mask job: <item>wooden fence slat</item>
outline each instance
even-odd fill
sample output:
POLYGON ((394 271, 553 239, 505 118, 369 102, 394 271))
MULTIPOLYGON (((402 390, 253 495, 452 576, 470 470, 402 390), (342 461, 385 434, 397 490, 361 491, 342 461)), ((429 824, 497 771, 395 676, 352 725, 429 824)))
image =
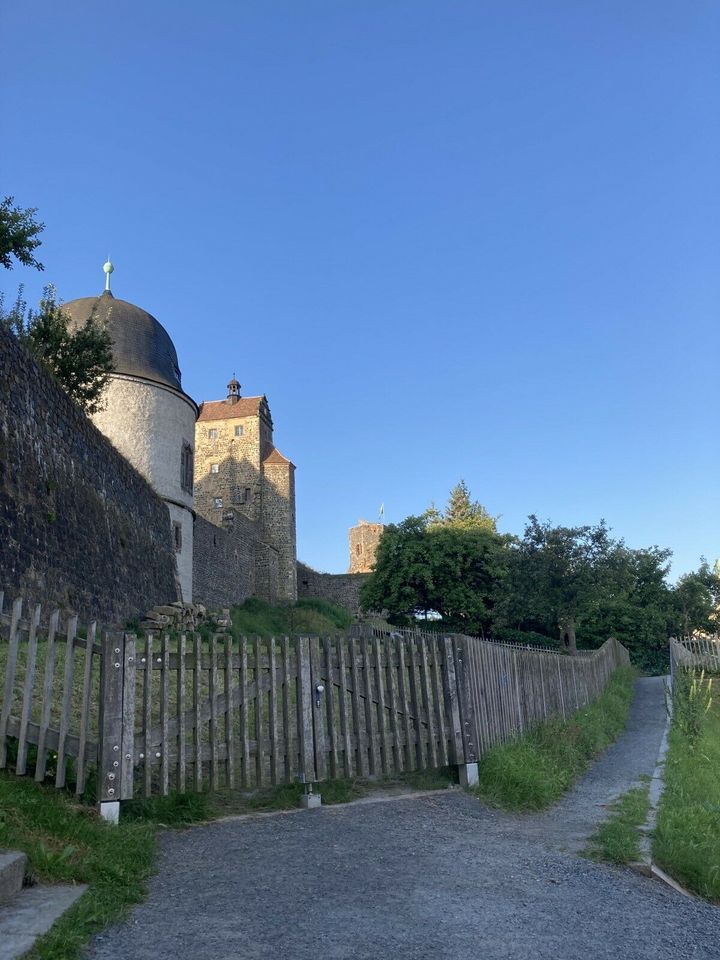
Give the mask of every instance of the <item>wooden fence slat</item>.
POLYGON ((415 726, 417 769, 426 769, 426 754, 425 731, 421 718, 420 707, 419 682, 416 652, 416 641, 411 639, 409 643, 409 650, 410 656, 409 660, 411 708, 415 726))
POLYGON ((396 672, 396 663, 394 653, 394 642, 391 638, 386 643, 386 679, 389 696, 390 724, 392 739, 392 768, 399 773, 404 771, 403 753, 398 711, 396 672))
MULTIPOLYGON (((98 752, 98 799, 102 802, 114 802, 121 799, 119 774, 123 729, 123 685, 125 650, 125 635, 105 633, 102 646, 100 697, 99 701, 100 711, 99 731, 100 737, 98 752)), ((71 629, 68 623, 68 635, 75 633, 76 625, 71 629)))
POLYGON ((380 639, 376 637, 373 642, 375 662, 375 675, 377 691, 380 748, 383 773, 387 775, 391 772, 391 749, 388 738, 384 683, 384 672, 382 668, 382 655, 380 643, 380 639))
POLYGON ((86 750, 89 737, 91 701, 92 690, 93 650, 96 634, 97 625, 95 620, 88 625, 84 665, 78 754, 76 762, 76 796, 84 794, 87 768, 86 763, 86 750))
POLYGON ((256 747, 256 784, 261 787, 264 782, 265 754, 264 731, 264 720, 263 713, 264 707, 261 689, 262 661, 261 638, 257 635, 254 640, 254 650, 255 654, 254 667, 254 676, 256 692, 255 699, 255 721, 256 747))
POLYGON ((160 696, 160 721, 162 732, 162 738, 160 764, 160 789, 163 796, 168 795, 169 791, 170 750, 169 721, 169 676, 170 672, 169 657, 169 635, 164 633, 161 644, 161 673, 160 696))
POLYGON ((31 617, 28 640, 28 645, 23 688, 23 697, 21 711, 21 718, 18 741, 16 764, 16 775, 22 775, 26 774, 27 756, 27 742, 28 724, 30 720, 36 664, 37 646, 38 639, 37 634, 39 626, 41 613, 41 607, 38 603, 35 607, 31 617))
POLYGON ((350 729, 350 721, 347 698, 347 679, 345 649, 345 641, 343 637, 338 642, 339 701, 340 720, 344 754, 344 771, 345 777, 349 778, 354 775, 355 767, 350 729))
POLYGON ((271 784, 278 784, 279 775, 278 750, 279 752, 278 725, 276 659, 275 637, 271 637, 269 641, 269 677, 270 681, 269 704, 270 764, 271 784))
POLYGON ((55 640, 59 622, 59 610, 55 609, 52 613, 49 620, 42 694, 41 716, 39 728, 35 780, 42 783, 45 778, 47 763, 47 737, 50 724, 52 707, 56 653, 55 640))
POLYGON ((56 788, 64 788, 66 781, 66 743, 70 728, 72 708, 73 679, 74 671, 74 643, 76 635, 78 620, 77 616, 71 616, 67 624, 65 642, 65 657, 62 700, 58 743, 56 777, 55 784, 56 788))
POLYGON ((184 632, 179 635, 178 642, 177 699, 177 789, 179 793, 186 793, 186 738, 185 715, 186 691, 186 636, 184 632))
POLYGON ((406 640, 401 636, 397 640, 398 666, 398 689, 403 720, 403 726, 405 738, 405 764, 408 770, 412 771, 416 769, 417 761, 416 742, 410 716, 411 707, 408 687, 410 685, 407 670, 405 654, 406 640))
POLYGON ((243 787, 248 787, 250 782, 250 753, 248 687, 248 643, 247 638, 243 636, 240 640, 240 734, 242 745, 242 758, 241 781, 243 787))
POLYGON ((210 753, 210 782, 212 790, 217 790, 219 786, 219 768, 218 751, 219 727, 217 706, 218 676, 217 635, 212 634, 209 641, 210 655, 209 689, 210 713, 209 733, 210 753))
POLYGON ((436 712, 437 728, 439 748, 439 760, 444 767, 449 764, 447 745, 447 737, 445 723, 444 695, 442 687, 438 655, 438 638, 433 638, 430 643, 433 696, 436 712))
POLYGON ((427 639, 420 639, 420 654, 421 686, 423 707, 427 721, 427 728, 429 747, 429 765, 434 768, 438 767, 438 755, 434 719, 433 714, 427 651, 427 639))
POLYGON ((202 640, 199 634, 193 634, 193 643, 194 660, 193 669, 193 703, 194 717, 193 740, 193 755, 194 759, 193 776, 194 790, 201 793, 204 785, 203 776, 202 723, 201 675, 202 669, 202 640))
POLYGON ((357 755, 357 771, 360 777, 366 777, 369 772, 366 730, 364 720, 361 716, 360 703, 360 685, 359 672, 357 663, 358 657, 354 637, 349 642, 351 678, 352 682, 351 700, 353 721, 353 728, 355 736, 357 755))
POLYGON ((325 694, 327 713, 328 736, 330 748, 330 776, 336 779, 339 775, 339 758, 337 728, 335 713, 335 693, 333 679, 333 671, 332 658, 333 650, 331 638, 325 637, 323 642, 325 662, 325 694))
POLYGON ((7 739, 8 723, 12 706, 18 646, 18 629, 22 611, 22 598, 17 598, 13 603, 10 628, 8 638, 8 650, 5 668, 5 680, 2 704, 0 710, 0 768, 5 768, 7 764, 7 739))
POLYGON ((367 638, 362 638, 361 643, 364 681, 365 711, 365 718, 369 747, 369 769, 371 775, 377 775, 380 771, 378 752, 378 746, 376 738, 376 723, 373 714, 373 695, 370 658, 367 638))
POLYGON ((143 743, 143 786, 145 798, 149 798, 152 794, 152 755, 153 747, 151 738, 152 726, 153 682, 153 672, 154 638, 152 632, 147 632, 145 641, 143 689, 143 721, 142 725, 143 743))
POLYGON ((292 736, 290 705, 290 669, 289 638, 285 635, 282 639, 282 704, 283 726, 284 760, 285 781, 290 782, 297 764, 293 761, 293 752, 291 748, 292 736))
POLYGON ((123 637, 120 660, 123 665, 121 681, 122 697, 121 713, 122 721, 119 755, 112 760, 113 771, 117 774, 116 799, 131 799, 134 794, 134 744, 136 705, 136 668, 137 644, 135 635, 127 634, 123 637))
POLYGON ((315 781, 313 729, 313 701, 311 685, 311 671, 309 638, 300 636, 297 640, 297 699, 300 764, 300 774, 304 782, 310 783, 315 781))
POLYGON ((316 780, 321 781, 327 779, 327 765, 325 723, 325 701, 328 695, 327 684, 323 683, 324 679, 320 655, 320 642, 318 638, 312 638, 310 642, 311 676, 313 712, 313 724, 315 755, 316 780), (322 685, 327 688, 320 694, 317 690, 317 685, 322 685))
POLYGON ((234 716, 233 677, 233 659, 232 636, 229 632, 225 637, 224 652, 224 689, 226 705, 225 718, 225 739, 226 755, 225 768, 226 784, 229 789, 233 789, 235 785, 235 775, 234 716))
POLYGON ((444 637, 442 642, 445 679, 445 696, 448 709, 448 718, 451 748, 454 763, 459 765, 465 763, 461 720, 458 699, 458 687, 452 641, 450 637, 444 637))

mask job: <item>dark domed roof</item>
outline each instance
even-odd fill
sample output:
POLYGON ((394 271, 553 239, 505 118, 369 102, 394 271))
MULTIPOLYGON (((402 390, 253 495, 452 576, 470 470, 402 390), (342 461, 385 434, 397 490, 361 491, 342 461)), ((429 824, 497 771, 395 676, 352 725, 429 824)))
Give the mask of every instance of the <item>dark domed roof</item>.
POLYGON ((74 328, 88 320, 94 309, 98 319, 107 322, 113 342, 114 372, 148 379, 181 390, 181 379, 176 350, 168 333, 156 319, 144 310, 126 301, 114 298, 108 290, 100 296, 76 299, 62 305, 62 310, 70 316, 74 328))

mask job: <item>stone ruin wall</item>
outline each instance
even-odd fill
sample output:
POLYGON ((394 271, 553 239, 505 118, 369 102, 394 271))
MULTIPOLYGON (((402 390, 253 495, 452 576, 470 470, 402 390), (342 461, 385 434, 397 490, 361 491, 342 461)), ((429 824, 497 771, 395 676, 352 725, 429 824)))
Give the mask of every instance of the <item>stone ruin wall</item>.
POLYGON ((360 603, 360 589, 370 576, 366 573, 354 574, 337 574, 321 573, 302 563, 297 563, 297 583, 298 599, 311 598, 327 600, 348 609, 354 616, 359 616, 361 612, 360 603))
POLYGON ((0 329, 0 589, 4 590, 6 602, 21 593, 29 602, 53 603, 86 619, 95 618, 107 625, 123 625, 155 605, 178 600, 175 559, 168 508, 136 470, 123 458, 83 412, 6 330, 0 329))

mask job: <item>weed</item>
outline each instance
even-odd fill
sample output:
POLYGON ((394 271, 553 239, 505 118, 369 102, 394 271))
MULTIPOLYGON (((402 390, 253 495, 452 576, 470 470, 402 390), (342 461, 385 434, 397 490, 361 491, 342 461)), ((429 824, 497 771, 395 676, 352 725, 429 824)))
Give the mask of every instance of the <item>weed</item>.
POLYGON ((610 816, 597 829, 589 841, 585 852, 590 858, 620 864, 626 864, 641 859, 641 829, 647 819, 649 808, 649 788, 646 784, 629 790, 610 805, 610 816))

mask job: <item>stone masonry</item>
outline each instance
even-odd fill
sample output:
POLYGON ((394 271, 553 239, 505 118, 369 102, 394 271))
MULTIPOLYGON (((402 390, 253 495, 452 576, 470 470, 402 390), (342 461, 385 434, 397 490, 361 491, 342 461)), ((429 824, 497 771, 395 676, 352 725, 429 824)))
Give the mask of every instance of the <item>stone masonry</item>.
POLYGON ((374 567, 377 550, 384 529, 384 525, 380 523, 371 523, 365 520, 360 520, 356 526, 349 529, 350 562, 349 573, 370 573, 374 567))

